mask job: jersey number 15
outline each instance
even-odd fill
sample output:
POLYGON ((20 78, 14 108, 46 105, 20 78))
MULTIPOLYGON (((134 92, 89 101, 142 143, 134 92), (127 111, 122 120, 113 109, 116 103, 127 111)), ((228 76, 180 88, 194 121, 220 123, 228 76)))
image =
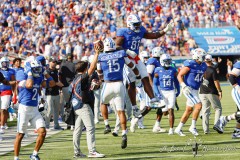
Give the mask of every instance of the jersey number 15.
POLYGON ((118 61, 118 59, 114 59, 112 60, 108 60, 108 62, 107 62, 109 67, 109 71, 110 73, 113 72, 118 72, 120 69, 120 64, 116 61, 118 61))

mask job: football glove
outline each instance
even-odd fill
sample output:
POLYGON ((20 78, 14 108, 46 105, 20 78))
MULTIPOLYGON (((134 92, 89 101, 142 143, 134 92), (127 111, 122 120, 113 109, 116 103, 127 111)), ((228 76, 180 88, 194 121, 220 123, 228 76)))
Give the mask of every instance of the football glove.
POLYGON ((168 24, 167 25, 163 30, 165 33, 172 30, 174 26, 174 21, 172 21, 168 24))
POLYGON ((181 83, 181 85, 183 93, 187 95, 191 94, 191 90, 189 86, 188 87, 185 83, 181 83))

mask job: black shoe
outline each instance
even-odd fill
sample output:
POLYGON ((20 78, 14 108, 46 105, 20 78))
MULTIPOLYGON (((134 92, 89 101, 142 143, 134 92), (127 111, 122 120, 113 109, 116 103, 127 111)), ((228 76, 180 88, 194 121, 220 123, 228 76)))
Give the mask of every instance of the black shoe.
POLYGON ((118 137, 118 133, 114 131, 113 130, 112 134, 114 137, 118 137))
POLYGON ((104 134, 107 134, 111 132, 111 129, 109 125, 106 125, 104 132, 104 134))
POLYGON ((75 153, 73 157, 74 158, 85 158, 87 156, 85 154, 81 153, 75 153))
POLYGON ((124 149, 127 147, 127 135, 125 133, 122 137, 122 139, 121 148, 124 149))

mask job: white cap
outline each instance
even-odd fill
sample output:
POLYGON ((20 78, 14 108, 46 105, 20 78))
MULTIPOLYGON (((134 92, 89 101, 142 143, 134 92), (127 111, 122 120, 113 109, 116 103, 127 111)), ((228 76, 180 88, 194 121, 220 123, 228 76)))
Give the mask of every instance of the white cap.
POLYGON ((205 56, 205 61, 212 61, 212 56, 209 54, 205 56))

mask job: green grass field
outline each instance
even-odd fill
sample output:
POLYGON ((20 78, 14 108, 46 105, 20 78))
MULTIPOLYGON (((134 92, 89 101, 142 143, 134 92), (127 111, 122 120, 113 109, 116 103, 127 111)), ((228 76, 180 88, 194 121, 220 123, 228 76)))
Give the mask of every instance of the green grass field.
MULTIPOLYGON (((96 126, 96 147, 99 152, 106 154, 106 159, 134 159, 138 160, 153 159, 203 159, 231 159, 229 160, 239 159, 240 153, 239 154, 240 148, 239 144, 240 140, 235 140, 231 139, 231 134, 235 126, 235 121, 230 121, 225 129, 225 133, 221 135, 217 133, 212 129, 214 116, 213 110, 212 109, 211 119, 210 134, 206 135, 203 134, 201 123, 201 119, 198 120, 197 127, 200 135, 195 139, 200 142, 198 156, 194 158, 192 151, 192 146, 187 144, 190 140, 194 140, 193 136, 187 131, 191 122, 190 118, 183 129, 184 133, 188 135, 184 138, 177 135, 168 136, 167 133, 161 134, 156 134, 152 133, 152 128, 155 122, 155 112, 153 109, 150 114, 145 117, 144 124, 147 128, 143 130, 137 129, 135 133, 128 133, 128 146, 126 149, 122 150, 120 146, 121 141, 121 137, 114 137, 110 134, 106 135, 103 134, 104 125, 103 122, 96 126)), ((72 131, 67 130, 46 139, 44 144, 40 152, 40 156, 42 160, 67 160, 72 159, 73 155, 72 135, 72 131)), ((222 101, 223 111, 223 115, 227 115, 236 111, 236 106, 233 101, 231 95, 231 86, 223 87, 223 97, 222 101)), ((178 102, 180 107, 180 111, 175 111, 176 118, 175 122, 175 126, 178 125, 180 117, 185 109, 185 97, 183 96, 178 98, 178 102)), ((28 159, 33 150, 34 144, 22 148, 20 155, 20 159, 28 159)), ((86 137, 84 133, 81 139, 81 149, 83 153, 87 154, 86 137)), ((162 120, 161 125, 163 128, 168 129, 168 121, 166 116, 162 120)), ((2 160, 13 159, 13 153, 8 153, 8 154, 0 158, 2 160)), ((110 123, 113 129, 115 122, 114 115, 110 114, 110 123)))

